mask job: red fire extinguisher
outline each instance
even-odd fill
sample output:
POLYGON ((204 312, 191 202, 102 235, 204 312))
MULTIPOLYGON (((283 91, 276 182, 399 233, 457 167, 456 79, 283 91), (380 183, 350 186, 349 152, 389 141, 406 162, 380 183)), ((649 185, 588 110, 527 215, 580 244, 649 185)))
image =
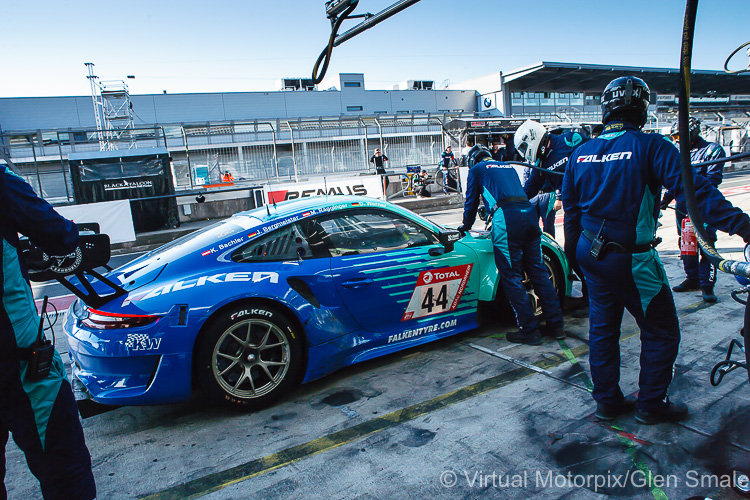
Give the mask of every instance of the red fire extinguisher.
POLYGON ((681 227, 681 256, 698 256, 697 241, 695 231, 695 229, 689 217, 687 217, 682 220, 681 227))

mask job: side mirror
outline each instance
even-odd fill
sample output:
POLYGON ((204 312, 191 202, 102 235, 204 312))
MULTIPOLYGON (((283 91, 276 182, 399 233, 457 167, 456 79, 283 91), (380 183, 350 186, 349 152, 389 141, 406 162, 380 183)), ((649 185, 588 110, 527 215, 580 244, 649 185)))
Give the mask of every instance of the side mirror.
POLYGON ((450 252, 454 249, 454 243, 461 239, 461 235, 458 230, 450 229, 444 229, 439 232, 439 240, 445 249, 445 253, 450 252))

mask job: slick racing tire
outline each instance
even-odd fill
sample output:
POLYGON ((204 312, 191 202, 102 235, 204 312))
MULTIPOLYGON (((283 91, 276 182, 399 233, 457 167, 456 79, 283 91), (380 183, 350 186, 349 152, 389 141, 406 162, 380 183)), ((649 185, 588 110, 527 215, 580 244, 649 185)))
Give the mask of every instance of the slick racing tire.
POLYGON ((298 382, 302 361, 302 351, 300 335, 295 326, 279 311, 271 307, 240 304, 220 311, 208 324, 197 343, 196 362, 196 376, 199 386, 208 398, 235 408, 256 410, 267 406, 284 394, 298 382))
MULTIPOLYGON (((549 274, 554 289, 560 301, 564 295, 563 285, 564 286, 562 273, 559 262, 554 258, 543 252, 542 257, 543 263, 549 274)), ((542 313, 540 302, 531 282, 524 271, 524 284, 530 299, 535 316, 540 316, 542 313)))
MULTIPOLYGON (((486 324, 488 319, 492 318, 499 313, 502 317, 514 317, 514 312, 502 288, 502 284, 498 281, 498 289, 493 307, 490 303, 480 303, 480 311, 479 318, 481 324, 486 324)), ((544 252, 542 254, 543 262, 550 275, 550 279, 558 296, 561 300, 565 293, 565 285, 563 275, 559 261, 555 258, 544 252)), ((524 271, 524 278, 523 282, 530 300, 535 316, 542 316, 542 309, 537 296, 530 280, 524 271)))

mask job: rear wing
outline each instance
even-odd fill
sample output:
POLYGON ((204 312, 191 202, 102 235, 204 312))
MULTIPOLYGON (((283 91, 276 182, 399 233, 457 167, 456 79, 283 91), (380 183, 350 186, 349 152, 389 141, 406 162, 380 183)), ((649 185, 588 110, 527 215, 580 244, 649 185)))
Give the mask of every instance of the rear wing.
POLYGON ((36 246, 27 238, 19 239, 19 246, 29 270, 29 279, 34 282, 57 281, 89 306, 96 309, 110 301, 127 293, 122 287, 103 276, 95 269, 107 266, 110 259, 110 239, 108 235, 99 233, 99 225, 95 223, 78 224, 80 235, 80 241, 78 247, 71 254, 63 256, 49 256, 36 246), (103 294, 96 290, 93 284, 96 280, 104 284, 111 292, 103 294))

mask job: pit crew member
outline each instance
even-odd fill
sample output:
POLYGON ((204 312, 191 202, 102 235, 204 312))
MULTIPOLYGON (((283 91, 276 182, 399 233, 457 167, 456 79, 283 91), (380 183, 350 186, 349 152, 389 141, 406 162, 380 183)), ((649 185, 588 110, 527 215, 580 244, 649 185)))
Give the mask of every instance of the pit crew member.
MULTIPOLYGON (((89 452, 85 444, 77 406, 59 354, 55 350, 51 355, 51 368, 44 378, 33 377, 30 347, 37 339, 40 320, 28 281, 24 262, 20 255, 18 233, 23 234, 49 255, 67 255, 78 246, 79 236, 76 226, 56 213, 47 202, 36 196, 30 185, 4 165, 0 165, 0 197, 2 204, 0 215, 0 235, 3 245, 0 270, 2 285, 0 289, 0 392, 0 441, 3 451, 0 473, 5 476, 5 447, 10 433, 18 446, 25 454, 28 466, 40 483, 44 499, 76 499, 89 500, 97 496, 89 452)), ((0 492, 0 498, 6 498, 4 485, 0 492)))
MULTIPOLYGON (((544 126, 534 120, 527 120, 515 131, 514 142, 516 149, 527 162, 551 172, 564 173, 570 156, 575 149, 590 139, 576 132, 570 132, 560 135, 549 134, 544 126)), ((561 191, 563 180, 563 175, 542 172, 534 169, 529 169, 530 173, 524 184, 524 191, 533 204, 537 204, 540 217, 544 222, 545 231, 554 236, 554 223, 555 213, 562 208, 561 191)), ((565 241, 564 250, 571 266, 582 281, 582 308, 574 314, 578 317, 588 317, 588 293, 582 272, 576 261, 575 252, 579 234, 569 233, 569 228, 564 226, 565 241)))
MULTIPOLYGON (((684 281, 672 288, 675 293, 701 290, 704 301, 711 303, 717 300, 714 290, 717 274, 717 269, 710 261, 707 255, 699 249, 700 257, 700 264, 698 255, 681 255, 686 276, 684 281)), ((727 157, 721 145, 714 142, 709 142, 700 136, 700 120, 690 116, 689 127, 691 149, 690 151, 691 163, 695 164, 727 157)), ((704 177, 715 187, 719 186, 723 179, 723 163, 695 168, 697 175, 704 177)), ((678 198, 675 208, 677 231, 680 236, 683 221, 687 216, 687 207, 684 199, 678 198)), ((661 201, 660 208, 665 210, 674 197, 668 190, 661 201)), ((678 125, 676 121, 671 128, 670 134, 675 142, 679 141, 678 125)), ((716 230, 710 226, 705 228, 712 242, 716 242, 716 230)))
MULTIPOLYGON (((620 370, 620 331, 624 308, 633 315, 641 331, 640 375, 636 419, 645 424, 683 420, 688 412, 687 405, 670 401, 667 395, 679 346, 680 330, 675 305, 664 268, 653 246, 662 185, 680 197, 682 189, 679 153, 669 140, 658 134, 646 134, 640 131, 646 122, 650 91, 647 84, 637 77, 627 76, 612 80, 604 90, 601 103, 605 128, 601 136, 582 145, 572 153, 564 179, 562 192, 566 223, 581 234, 577 247, 577 258, 589 287, 590 313, 590 366, 594 387, 593 396, 597 403, 596 416, 607 421, 634 409, 637 401, 631 396, 625 398, 619 386, 620 370)), ((750 217, 731 205, 705 177, 695 176, 696 193, 703 216, 716 227, 750 241, 750 217)))
POLYGON ((562 314, 559 301, 542 260, 541 249, 541 233, 532 206, 524 194, 519 177, 512 166, 502 162, 493 161, 487 148, 475 146, 469 156, 469 165, 463 219, 459 232, 469 231, 475 221, 481 195, 492 223, 492 236, 495 260, 505 293, 515 313, 520 330, 509 333, 506 337, 510 342, 539 345, 542 340, 539 324, 523 283, 523 271, 525 270, 532 283, 541 304, 546 323, 545 333, 556 339, 565 339, 562 314))

